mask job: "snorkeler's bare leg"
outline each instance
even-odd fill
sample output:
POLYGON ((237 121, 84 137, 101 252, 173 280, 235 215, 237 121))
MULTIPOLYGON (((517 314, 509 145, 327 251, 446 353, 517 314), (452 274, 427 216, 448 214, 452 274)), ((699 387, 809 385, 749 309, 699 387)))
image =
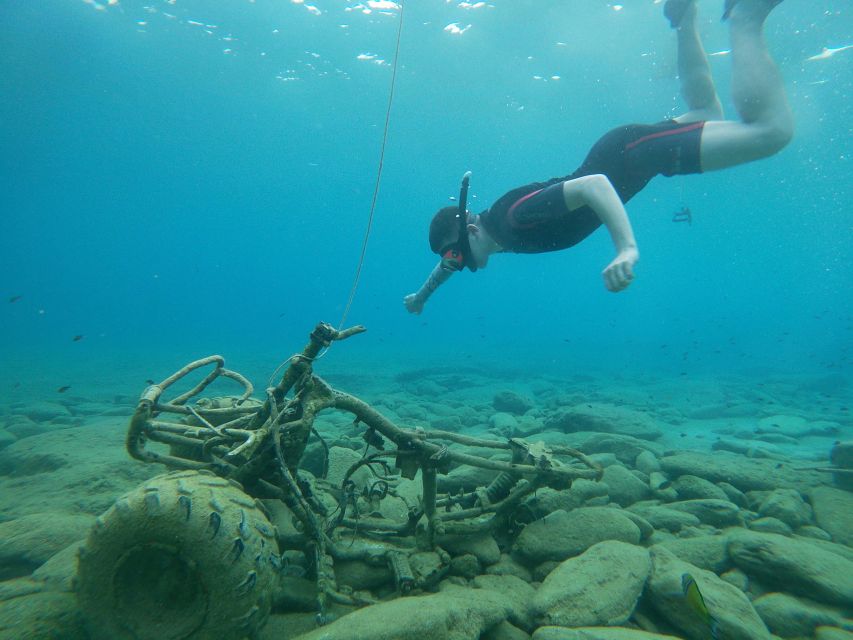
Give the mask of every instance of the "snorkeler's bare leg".
POLYGON ((730 17, 733 66, 732 92, 735 105, 741 121, 712 121, 705 124, 701 139, 700 155, 703 172, 725 168, 773 155, 787 145, 793 135, 793 119, 779 72, 768 52, 763 32, 765 20, 779 0, 739 0, 732 8, 730 17))
POLYGON ((696 25, 696 0, 668 0, 664 8, 664 14, 671 22, 677 33, 677 62, 681 93, 687 104, 689 111, 674 120, 685 123, 706 120, 720 120, 723 116, 722 106, 716 91, 707 57, 701 42, 696 25))

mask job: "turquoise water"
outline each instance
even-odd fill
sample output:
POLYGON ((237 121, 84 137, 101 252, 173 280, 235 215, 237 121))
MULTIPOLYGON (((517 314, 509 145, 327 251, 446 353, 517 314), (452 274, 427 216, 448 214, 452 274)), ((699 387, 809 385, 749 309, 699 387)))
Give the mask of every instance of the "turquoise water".
MULTIPOLYGON (((21 300, 1 305, 4 386, 38 375, 50 386, 65 384, 55 368, 133 358, 156 366, 167 353, 269 353, 272 360, 298 346, 318 319, 337 324, 348 296, 365 230, 379 155, 399 10, 364 11, 353 2, 123 2, 113 5, 61 1, 7 5, 0 10, 3 68, 1 118, 3 234, 0 238, 0 291, 21 300)), ((802 371, 849 370, 851 341, 850 102, 853 49, 813 62, 808 57, 853 42, 849 5, 830 1, 788 2, 771 16, 767 37, 784 77, 797 122, 796 139, 780 155, 751 165, 704 176, 659 178, 628 205, 641 253, 636 282, 627 293, 612 295, 603 288, 598 274, 613 256, 603 230, 573 250, 540 256, 496 256, 486 271, 457 276, 432 299, 422 317, 407 316, 400 299, 420 286, 434 264, 425 236, 430 216, 456 194, 462 172, 473 170, 471 209, 479 210, 513 186, 572 172, 601 132, 625 122, 652 122, 680 112, 672 33, 654 1, 613 5, 601 2, 497 2, 473 9, 446 2, 411 2, 406 11, 382 183, 362 279, 348 322, 365 324, 370 332, 350 348, 396 359, 522 357, 588 367, 686 372, 751 367, 802 371), (672 212, 689 205, 694 224, 672 223, 672 212)), ((701 3, 703 33, 709 53, 727 50, 727 34, 715 2, 701 3)), ((729 55, 710 57, 728 113, 729 55)))
MULTIPOLYGON (((620 124, 656 122, 684 111, 675 70, 675 42, 658 1, 525 0, 464 3, 434 0, 379 2, 268 0, 44 0, 0 5, 0 526, 39 533, 32 547, 0 537, 0 580, 22 578, 84 537, 96 515, 162 467, 129 461, 122 444, 137 394, 195 358, 219 352, 262 391, 277 363, 302 349, 316 322, 340 323, 359 263, 381 152, 398 26, 403 23, 381 183, 358 289, 344 325, 364 324, 369 331, 335 346, 315 368, 335 385, 363 397, 405 427, 452 428, 487 437, 521 434, 600 453, 602 465, 635 464, 554 423, 560 411, 600 407, 604 416, 588 432, 655 427, 646 446, 663 460, 714 446, 721 474, 740 465, 760 479, 771 477, 817 504, 810 491, 832 477, 800 468, 826 465, 835 440, 853 440, 849 408, 853 398, 852 216, 853 11, 848 0, 788 0, 772 13, 766 29, 770 50, 779 65, 797 124, 793 143, 770 159, 707 175, 656 179, 627 205, 641 254, 630 289, 615 295, 605 290, 600 274, 614 253, 603 229, 573 249, 545 255, 495 255, 486 270, 456 275, 431 298, 421 316, 407 314, 401 299, 421 286, 435 264, 426 235, 432 213, 454 201, 464 171, 473 171, 469 207, 477 213, 512 187, 573 172, 599 135, 620 124), (508 390, 529 400, 530 408, 495 421, 497 395, 508 390), (683 206, 692 210, 692 225, 671 219, 683 206)), ((723 2, 699 0, 702 36, 727 114, 732 117, 727 27, 718 20, 723 2)), ((362 448, 348 420, 323 417, 317 428, 344 448, 362 448)), ((825 538, 849 545, 843 510, 817 513, 825 538)), ((757 516, 768 488, 750 476, 735 488, 751 493, 744 526, 757 516)), ((719 483, 717 467, 689 471, 719 483)), ((7 614, 11 600, 0 604, 0 637, 7 614)), ((688 475, 670 459, 671 480, 688 475)))

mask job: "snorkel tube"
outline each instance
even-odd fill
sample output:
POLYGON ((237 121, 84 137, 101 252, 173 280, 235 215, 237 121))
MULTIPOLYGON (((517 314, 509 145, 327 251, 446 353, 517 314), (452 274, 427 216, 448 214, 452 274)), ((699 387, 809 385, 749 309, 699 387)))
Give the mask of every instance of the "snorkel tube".
POLYGON ((460 189, 458 211, 456 215, 458 222, 458 238, 457 243, 463 258, 465 266, 472 272, 476 271, 477 267, 472 255, 467 229, 467 200, 471 171, 467 171, 463 176, 460 189))

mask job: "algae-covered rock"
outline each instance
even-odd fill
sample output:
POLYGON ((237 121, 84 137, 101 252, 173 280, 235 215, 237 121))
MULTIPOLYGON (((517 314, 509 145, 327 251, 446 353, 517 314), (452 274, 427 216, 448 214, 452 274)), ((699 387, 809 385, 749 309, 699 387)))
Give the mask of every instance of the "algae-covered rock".
POLYGON ((565 561, 549 574, 533 598, 533 611, 540 624, 571 627, 624 624, 630 617, 642 592, 651 567, 648 551, 640 547, 616 541, 606 541, 594 545, 580 556, 565 561))
POLYGON ((531 636, 527 633, 516 627, 507 621, 503 621, 494 627, 488 630, 481 638, 481 640, 530 640, 531 636))
POLYGON ((574 443, 568 442, 569 446, 575 446, 588 454, 601 453, 613 453, 620 462, 626 465, 632 465, 640 453, 647 451, 655 455, 661 454, 663 450, 659 445, 649 440, 620 433, 585 433, 574 443))
POLYGON ((283 575, 277 586, 273 608, 280 613, 289 612, 316 612, 317 604, 317 594, 316 581, 300 577, 283 575))
MULTIPOLYGON (((360 461, 362 457, 360 453, 345 447, 333 446, 329 448, 328 461, 328 468, 326 480, 334 486, 339 487, 341 484, 349 468, 354 464, 360 461)), ((366 486, 373 480, 373 476, 368 468, 365 466, 358 469, 349 479, 354 482, 359 491, 366 486)))
POLYGON ((641 541, 646 541, 652 537, 656 532, 655 529, 650 522, 638 514, 626 509, 623 509, 618 512, 630 519, 639 529, 641 533, 641 541))
POLYGON ((686 527, 697 526, 700 524, 700 520, 694 515, 681 510, 671 509, 665 506, 645 505, 632 505, 628 510, 639 515, 645 519, 656 529, 663 529, 674 532, 677 532, 686 527))
POLYGON ((60 417, 70 417, 71 413, 67 407, 56 402, 44 401, 36 401, 34 402, 29 402, 21 406, 19 410, 20 414, 24 415, 33 420, 39 422, 47 422, 60 417))
POLYGON ((72 543, 52 556, 37 569, 32 574, 33 579, 40 580, 53 590, 66 591, 72 591, 72 582, 77 570, 79 548, 84 544, 85 540, 81 539, 72 543))
POLYGON ((450 575, 464 578, 469 580, 479 575, 482 571, 482 567, 477 557, 471 554, 456 555, 451 559, 450 566, 450 575))
POLYGON ((790 538, 774 534, 756 532, 740 529, 729 534, 729 553, 734 563, 749 575, 757 578, 769 586, 773 586, 790 593, 804 595, 825 602, 848 606, 853 605, 853 562, 840 555, 829 552, 810 540, 790 538))
POLYGON ((31 594, 0 602, 0 640, 53 640, 61 638, 63 640, 87 640, 88 636, 85 632, 74 595, 66 592, 46 591, 31 594))
POLYGON ((530 399, 512 391, 505 390, 497 393, 494 397, 492 404, 496 411, 517 415, 522 415, 533 408, 533 403, 530 399))
POLYGON ((803 486, 816 486, 822 484, 824 480, 818 472, 797 470, 787 467, 777 468, 777 460, 750 458, 723 451, 717 451, 712 455, 702 452, 680 452, 660 458, 661 467, 672 477, 687 474, 697 475, 715 483, 725 482, 732 485, 741 491, 760 490, 773 490, 781 487, 792 488, 803 486))
POLYGON ((689 474, 685 474, 678 477, 671 485, 676 491, 680 500, 709 499, 728 500, 726 493, 719 487, 713 483, 701 477, 689 474))
POLYGON ((459 555, 470 554, 476 556, 484 567, 500 561, 500 550, 496 541, 489 532, 470 535, 456 535, 438 536, 437 544, 453 555, 459 555))
POLYGON ((529 569, 524 566, 507 554, 502 554, 498 562, 487 567, 486 574, 491 575, 512 575, 523 580, 528 583, 532 581, 532 575, 529 569))
POLYGON ((853 547, 853 492, 826 486, 814 488, 809 495, 814 511, 814 515, 818 525, 832 536, 833 541, 853 547))
POLYGON ((647 474, 658 471, 661 469, 659 461, 656 455, 650 451, 644 450, 637 455, 634 462, 634 467, 639 470, 647 474))
POLYGON ((536 592, 534 588, 526 582, 514 576, 482 575, 473 579, 472 584, 476 589, 486 589, 501 595, 510 609, 508 620, 517 626, 528 629, 533 627, 533 622, 531 613, 532 605, 536 592))
POLYGON ((564 627, 546 626, 536 630, 533 635, 533 640, 682 640, 675 636, 652 633, 634 629, 617 627, 586 627, 570 629, 564 627))
POLYGON ((524 504, 536 518, 540 518, 558 510, 563 510, 569 512, 584 505, 588 500, 607 496, 608 486, 603 483, 580 479, 573 482, 569 489, 557 490, 548 487, 544 487, 526 499, 524 504))
POLYGON ((728 541, 726 535, 714 535, 712 536, 700 536, 689 538, 678 538, 660 543, 654 546, 664 547, 680 559, 691 564, 718 574, 729 568, 731 564, 728 554, 728 541))
POLYGON ((834 627, 820 626, 815 631, 815 640, 853 640, 853 631, 848 631, 834 627))
POLYGON ((18 438, 12 433, 11 433, 4 428, 0 428, 0 450, 5 448, 17 441, 18 438))
POLYGON ((690 500, 668 503, 667 507, 671 509, 684 512, 693 515, 705 524, 720 528, 735 525, 742 524, 743 519, 737 506, 727 500, 707 499, 690 500))
POLYGON ((807 525, 797 529, 794 533, 799 536, 824 541, 832 541, 832 536, 825 530, 819 527, 811 525, 807 525))
POLYGON ((44 513, 23 516, 0 524, 0 580, 27 575, 40 566, 54 555, 77 540, 84 538, 95 520, 94 516, 60 513, 44 513))
POLYGON ((571 512, 557 511, 528 525, 521 533, 516 541, 514 549, 523 558, 533 565, 548 560, 561 561, 581 553, 596 543, 606 540, 617 540, 631 544, 638 544, 641 538, 641 532, 637 526, 617 509, 602 507, 584 507, 571 512))
POLYGON ((610 465, 604 471, 602 480, 607 486, 610 499, 621 506, 625 507, 644 499, 649 496, 650 492, 649 486, 630 471, 621 465, 610 465))
POLYGON ((770 493, 760 506, 757 512, 762 516, 775 518, 787 524, 791 529, 795 529, 812 521, 812 508, 803 499, 798 491, 791 489, 777 489, 770 493))
POLYGON ((812 636, 816 628, 822 625, 837 626, 844 624, 843 616, 837 610, 803 599, 799 599, 783 593, 770 593, 757 598, 753 604, 756 610, 772 632, 783 638, 791 638, 812 636))
POLYGON ((655 547, 650 552, 652 563, 652 573, 647 587, 648 600, 663 618, 684 632, 687 637, 707 638, 710 630, 707 624, 690 605, 684 596, 682 586, 682 576, 686 573, 694 578, 710 613, 718 623, 719 637, 743 640, 770 640, 771 635, 744 593, 737 588, 719 578, 713 573, 706 571, 680 560, 665 548, 655 547))
POLYGON ((275 614, 271 615, 266 625, 259 631, 257 640, 295 640, 301 637, 301 634, 307 633, 317 628, 316 612, 311 613, 295 613, 275 614))
POLYGON ((379 566, 356 560, 343 560, 335 563, 335 574, 337 581, 341 584, 356 590, 365 590, 387 585, 393 584, 394 574, 389 566, 379 566))
POLYGON ((647 413, 606 403, 583 403, 567 408, 561 408, 546 418, 545 428, 567 432, 587 431, 594 432, 623 434, 642 439, 653 440, 659 438, 663 432, 654 420, 647 413))
POLYGON ((760 532, 773 533, 784 535, 792 535, 792 528, 784 522, 776 518, 770 517, 762 517, 754 520, 748 523, 748 527, 752 530, 760 532))
POLYGON ((430 595, 400 598, 359 609, 328 625, 303 635, 299 640, 424 640, 478 640, 483 632, 506 619, 511 614, 511 607, 500 595, 486 589, 465 589, 457 588, 430 595))

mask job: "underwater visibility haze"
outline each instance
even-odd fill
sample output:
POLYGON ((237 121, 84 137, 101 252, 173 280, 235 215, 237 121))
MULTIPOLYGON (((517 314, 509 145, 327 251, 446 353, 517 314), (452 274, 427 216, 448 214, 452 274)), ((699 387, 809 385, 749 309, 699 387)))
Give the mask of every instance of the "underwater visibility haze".
MULTIPOLYGON (((853 418, 853 180, 853 5, 847 0, 787 0, 775 6, 764 28, 769 51, 779 67, 795 122, 794 138, 778 155, 722 171, 656 178, 626 205, 640 253, 630 288, 611 294, 601 278, 614 252, 606 228, 570 249, 551 253, 494 255, 485 270, 455 274, 417 315, 408 313, 402 299, 419 288, 438 262, 428 243, 429 222, 438 208, 457 205, 462 174, 471 171, 468 210, 478 214, 513 187, 572 173, 602 134, 622 124, 663 122, 687 111, 679 92, 675 39, 661 0, 499 0, 464 3, 454 0, 46 0, 0 5, 0 580, 0 638, 206 638, 220 602, 187 595, 183 610, 155 633, 137 612, 115 633, 93 609, 102 569, 84 565, 75 587, 77 547, 100 559, 91 526, 102 512, 110 532, 123 504, 150 510, 142 482, 192 523, 200 495, 219 486, 150 478, 170 470, 127 455, 161 427, 139 413, 136 436, 124 439, 141 392, 197 358, 217 354, 254 384, 258 411, 281 372, 310 361, 298 358, 318 321, 367 328, 321 354, 312 371, 341 391, 355 394, 401 429, 427 434, 418 446, 346 401, 303 425, 305 440, 295 450, 267 448, 271 489, 210 460, 232 460, 244 437, 221 430, 205 402, 175 413, 205 445, 157 441, 222 477, 238 477, 247 495, 315 513, 327 533, 339 588, 322 597, 326 569, 303 547, 275 507, 226 507, 198 521, 199 531, 212 538, 235 522, 234 567, 214 579, 240 593, 316 591, 312 597, 263 596, 243 630, 267 638, 316 637, 315 622, 332 622, 328 637, 576 638, 569 629, 623 626, 625 635, 590 635, 603 640, 654 638, 853 638, 853 418), (406 456, 388 459, 381 478, 401 464, 404 478, 346 488, 347 468, 364 460, 377 433, 399 448, 417 448, 425 484, 436 469, 439 510, 474 508, 496 513, 492 529, 455 531, 480 541, 467 546, 436 523, 419 483, 406 478, 406 456), (372 534, 358 517, 403 521, 419 504, 425 518, 408 533, 423 555, 406 571, 398 563, 366 578, 370 562, 333 544, 372 534), (300 474, 330 477, 329 509, 292 502, 300 474), (517 485, 492 501, 513 506, 491 510, 472 496, 502 471, 517 485), (562 463, 577 474, 571 488, 554 480, 562 463), (533 465, 522 474, 474 459, 533 465), (464 437, 501 440, 499 454, 464 437), (409 630, 380 627, 394 619, 412 620, 409 630), (449 612, 465 603, 465 629, 449 612), (257 565, 238 565, 245 547, 257 565), (523 455, 507 438, 524 438, 523 455)), ((737 118, 731 99, 731 47, 723 0, 697 0, 698 27, 727 117, 737 118)), ((244 403, 228 407, 254 428, 323 402, 306 366, 292 377, 293 403, 249 418, 244 403)), ((118 612, 162 560, 114 553, 126 591, 102 595, 118 612)), ((212 395, 240 394, 230 379, 212 395)))

